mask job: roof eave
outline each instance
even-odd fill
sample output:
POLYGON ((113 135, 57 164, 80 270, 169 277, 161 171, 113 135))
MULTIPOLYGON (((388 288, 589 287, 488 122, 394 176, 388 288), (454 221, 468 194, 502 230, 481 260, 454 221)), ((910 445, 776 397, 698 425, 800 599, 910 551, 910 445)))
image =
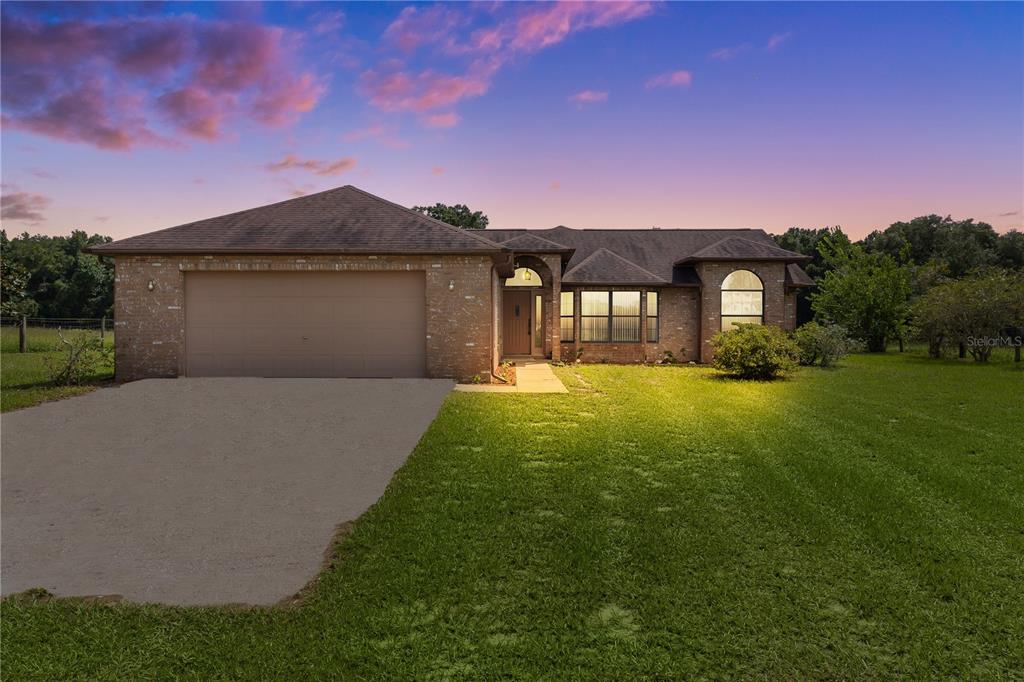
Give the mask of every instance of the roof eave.
POLYGON ((245 248, 172 248, 165 249, 153 248, 103 248, 98 246, 82 249, 88 253, 104 256, 129 255, 143 256, 148 255, 202 255, 207 254, 230 255, 395 255, 418 256, 447 255, 486 255, 507 254, 512 252, 505 249, 462 249, 417 251, 386 249, 341 249, 333 247, 319 249, 313 248, 263 248, 259 249, 245 248))
POLYGON ((755 257, 751 256, 739 257, 699 257, 701 258, 688 257, 675 261, 672 266, 685 265, 702 262, 757 262, 774 261, 786 263, 798 263, 812 261, 812 256, 801 255, 797 257, 784 257, 780 256, 770 257, 755 257))

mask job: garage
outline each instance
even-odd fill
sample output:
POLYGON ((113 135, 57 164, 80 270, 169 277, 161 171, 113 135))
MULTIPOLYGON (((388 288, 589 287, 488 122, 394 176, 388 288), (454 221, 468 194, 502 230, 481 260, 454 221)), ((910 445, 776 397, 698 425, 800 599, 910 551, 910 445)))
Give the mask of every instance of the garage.
POLYGON ((425 274, 421 271, 407 272, 190 272, 185 275, 185 374, 192 376, 318 377, 426 377, 426 319, 425 274))

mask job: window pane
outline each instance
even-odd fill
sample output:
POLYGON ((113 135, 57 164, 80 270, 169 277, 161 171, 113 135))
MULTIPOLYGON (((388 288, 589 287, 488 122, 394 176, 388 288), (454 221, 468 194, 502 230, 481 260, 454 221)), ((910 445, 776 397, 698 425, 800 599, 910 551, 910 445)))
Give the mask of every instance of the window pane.
POLYGON ((608 308, 609 301, 607 291, 585 291, 581 293, 581 311, 582 315, 607 315, 609 311, 608 308))
POLYGON ((573 325, 574 319, 570 316, 566 317, 561 317, 560 321, 561 323, 561 335, 560 340, 563 342, 570 342, 574 340, 574 330, 573 325))
POLYGON ((563 316, 572 316, 574 312, 574 293, 570 291, 566 292, 561 292, 560 303, 560 314, 563 316))
POLYGON ((659 340, 658 335, 659 329, 658 318, 654 317, 647 317, 647 342, 656 342, 659 340))
POLYGON ((760 316, 762 313, 762 302, 763 296, 761 292, 722 291, 722 315, 755 315, 760 316))
POLYGON ((543 304, 541 295, 535 295, 535 307, 533 319, 534 323, 534 328, 533 332, 534 344, 535 348, 542 348, 544 344, 543 319, 543 304))
POLYGON ((745 270, 738 270, 729 274, 722 283, 722 290, 734 289, 763 290, 763 286, 759 278, 752 272, 745 270))
POLYGON ((609 321, 607 317, 583 317, 581 320, 581 341, 609 341, 609 321))
POLYGON ((624 317, 617 316, 613 317, 612 340, 619 342, 638 342, 640 339, 640 319, 638 316, 624 317))
POLYGON ((613 315, 640 315, 640 291, 616 291, 612 293, 612 299, 613 315))
POLYGON ((731 317, 722 317, 722 331, 727 331, 734 328, 738 324, 761 324, 763 319, 759 316, 731 316, 731 317))
POLYGON ((658 316, 658 292, 647 292, 647 316, 658 316))

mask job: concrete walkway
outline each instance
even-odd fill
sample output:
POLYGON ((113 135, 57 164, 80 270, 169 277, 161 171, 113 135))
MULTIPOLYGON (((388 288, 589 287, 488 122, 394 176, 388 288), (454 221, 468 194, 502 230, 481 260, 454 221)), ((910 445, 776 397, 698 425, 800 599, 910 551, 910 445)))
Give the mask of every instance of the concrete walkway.
POLYGON ((567 389, 553 372, 548 362, 539 360, 521 360, 515 362, 517 381, 516 385, 486 384, 458 384, 454 390, 468 392, 507 393, 568 393, 567 389))

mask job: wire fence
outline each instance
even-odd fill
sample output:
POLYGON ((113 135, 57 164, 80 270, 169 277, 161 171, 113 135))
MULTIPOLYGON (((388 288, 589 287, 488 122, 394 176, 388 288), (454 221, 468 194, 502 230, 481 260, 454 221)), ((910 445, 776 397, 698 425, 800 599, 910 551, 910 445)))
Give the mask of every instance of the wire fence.
POLYGON ((56 350, 61 343, 58 334, 77 333, 95 334, 107 344, 112 346, 114 338, 114 324, 112 318, 55 318, 2 316, 0 320, 0 349, 3 353, 22 352, 46 352, 56 350))

